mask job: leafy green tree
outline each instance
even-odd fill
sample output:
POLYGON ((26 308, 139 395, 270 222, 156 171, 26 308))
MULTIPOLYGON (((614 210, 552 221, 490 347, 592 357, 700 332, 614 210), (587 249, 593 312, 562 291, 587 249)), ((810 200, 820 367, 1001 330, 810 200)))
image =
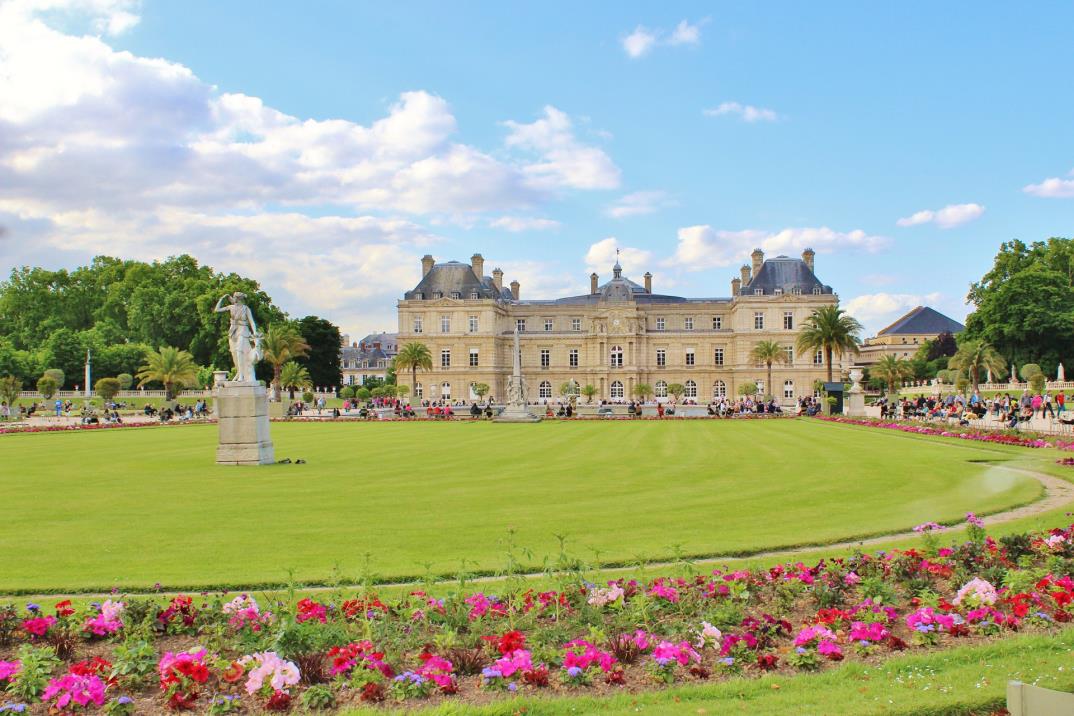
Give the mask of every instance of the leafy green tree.
POLYGON ((738 389, 739 396, 751 396, 756 395, 758 391, 758 387, 756 383, 751 380, 740 385, 738 389))
POLYGON ((52 377, 45 375, 38 379, 36 386, 38 392, 42 395, 45 400, 50 400, 56 393, 59 387, 57 381, 52 377))
POLYGON ((65 380, 65 375, 62 370, 55 368, 51 368, 44 371, 42 375, 48 377, 55 381, 58 387, 63 387, 65 380))
POLYGON ((170 346, 163 346, 157 351, 151 351, 146 354, 144 363, 137 374, 140 387, 150 383, 157 382, 163 384, 167 399, 171 401, 175 396, 177 391, 186 386, 196 385, 198 368, 192 356, 189 352, 170 346))
POLYGON ((685 386, 680 383, 672 383, 667 386, 668 395, 674 396, 673 397, 677 403, 685 392, 685 386))
POLYGON ((297 321, 297 327, 308 348, 304 356, 295 359, 307 368, 314 386, 325 387, 339 386, 342 382, 341 361, 341 334, 338 327, 325 319, 314 316, 307 316, 297 321))
POLYGON ((858 354, 861 341, 860 334, 863 329, 860 323, 837 306, 831 305, 816 309, 810 317, 803 322, 801 331, 797 340, 797 348, 800 353, 809 353, 819 350, 823 352, 827 370, 827 382, 833 382, 833 355, 858 354))
POLYGON ((116 378, 119 382, 121 390, 129 390, 133 384, 134 378, 132 374, 128 373, 121 373, 116 376, 116 378))
POLYGON ((396 370, 410 371, 412 380, 411 386, 417 386, 417 370, 432 371, 432 356, 430 350, 425 344, 418 342, 411 342, 403 346, 399 351, 394 360, 396 370))
POLYGON ((773 395, 772 384, 772 367, 773 363, 785 363, 788 359, 783 347, 775 341, 767 340, 762 340, 755 345, 750 353, 750 359, 755 363, 766 365, 767 371, 767 380, 766 385, 768 396, 770 399, 773 395))
POLYGON ((1043 393, 1046 383, 1046 376, 1042 373, 1038 373, 1031 376, 1029 379, 1030 386, 1033 392, 1038 394, 1043 393))
POLYGON ((1021 368, 1019 372, 1021 377, 1024 381, 1030 381, 1033 376, 1043 374, 1043 372, 1040 365, 1035 363, 1025 363, 1021 368))
POLYGON ((339 395, 341 399, 348 400, 354 398, 354 388, 350 386, 344 386, 340 391, 339 395))
POLYGON ((36 354, 30 351, 16 348, 13 343, 7 338, 0 336, 0 375, 7 375, 17 378, 25 384, 33 382, 36 378, 43 374, 41 362, 36 354))
POLYGON ((294 400, 296 390, 302 390, 312 387, 312 382, 307 368, 295 361, 287 361, 281 368, 281 374, 280 381, 283 388, 289 391, 290 400, 294 400))
POLYGON ((382 385, 374 388, 370 391, 373 398, 377 399, 385 397, 385 386, 382 385))
POLYGON ((591 403, 593 398, 598 394, 598 390, 594 385, 588 384, 581 388, 581 394, 586 397, 587 403, 591 403))
POLYGON ((272 366, 273 376, 271 383, 275 399, 279 400, 280 390, 280 374, 283 364, 290 360, 306 356, 310 348, 294 325, 286 323, 277 323, 268 327, 264 334, 262 345, 264 360, 272 366))
POLYGON ((106 403, 111 401, 120 391, 120 381, 116 378, 105 377, 96 381, 94 388, 97 395, 103 399, 106 403))
POLYGON ((409 386, 390 383, 394 388, 395 392, 398 397, 405 397, 409 395, 411 391, 409 386))
POLYGON ((1002 377, 1006 370, 1006 361, 994 348, 982 340, 968 339, 963 341, 955 355, 950 358, 949 365, 953 368, 968 376, 970 385, 974 391, 978 390, 982 375, 986 375, 990 370, 996 377, 1002 377))
POLYGON ((479 400, 483 400, 486 395, 490 392, 491 388, 487 383, 479 382, 474 386, 473 391, 478 397, 479 400))
POLYGON ((371 398, 372 394, 371 390, 363 386, 356 390, 356 396, 359 400, 363 401, 367 401, 371 398))
POLYGON ((8 375, 0 378, 0 401, 6 402, 10 406, 14 406, 22 389, 23 384, 21 380, 13 376, 8 375))
POLYGON ((932 361, 942 357, 949 357, 954 355, 958 349, 957 341, 954 335, 948 331, 939 334, 936 339, 930 340, 924 344, 926 361, 932 361))
POLYGON ((652 385, 645 383, 639 383, 634 386, 633 391, 634 395, 638 397, 643 403, 647 397, 653 393, 652 385))
POLYGON ((884 383, 887 387, 889 394, 894 395, 896 391, 896 383, 910 379, 913 375, 913 368, 908 360, 889 354, 881 357, 879 361, 870 368, 870 374, 884 383))

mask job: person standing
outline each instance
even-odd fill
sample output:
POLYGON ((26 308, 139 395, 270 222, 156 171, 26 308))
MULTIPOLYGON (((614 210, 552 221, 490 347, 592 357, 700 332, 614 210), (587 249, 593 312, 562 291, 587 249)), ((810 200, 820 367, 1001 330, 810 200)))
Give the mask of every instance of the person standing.
POLYGON ((1065 395, 1061 389, 1057 394, 1055 399, 1057 408, 1057 416, 1061 416, 1065 409, 1065 395))
POLYGON ((1046 391, 1042 398, 1042 402, 1041 417, 1043 418, 1046 412, 1054 419, 1055 415, 1053 408, 1051 395, 1046 391))

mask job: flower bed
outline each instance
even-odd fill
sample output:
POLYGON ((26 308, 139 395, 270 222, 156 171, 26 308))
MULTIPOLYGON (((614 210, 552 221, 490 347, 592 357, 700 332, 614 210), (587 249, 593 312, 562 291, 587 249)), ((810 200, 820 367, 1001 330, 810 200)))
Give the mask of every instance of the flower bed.
POLYGON ((1038 436, 1018 433, 961 427, 952 427, 940 428, 907 421, 896 421, 838 416, 817 416, 815 418, 823 421, 893 430, 916 434, 947 437, 1031 448, 1056 448, 1066 450, 1074 450, 1074 443, 1057 439, 1048 440, 1038 436))
POLYGON ((1016 631, 1051 632, 1074 617, 1074 527, 991 539, 971 514, 965 541, 940 547, 941 526, 921 524, 924 548, 822 560, 816 564, 786 563, 765 569, 591 584, 565 572, 547 592, 518 588, 499 594, 461 592, 438 598, 418 590, 389 603, 372 594, 321 593, 295 601, 280 599, 260 605, 251 595, 180 595, 166 601, 140 598, 114 599, 77 608, 66 599, 53 605, 0 605, 0 708, 70 713, 103 710, 109 714, 150 713, 192 709, 217 715, 245 710, 332 709, 358 703, 409 703, 446 699, 476 704, 516 692, 591 693, 658 689, 670 684, 781 672, 813 671, 843 660, 877 661, 894 652, 994 639, 1016 631))

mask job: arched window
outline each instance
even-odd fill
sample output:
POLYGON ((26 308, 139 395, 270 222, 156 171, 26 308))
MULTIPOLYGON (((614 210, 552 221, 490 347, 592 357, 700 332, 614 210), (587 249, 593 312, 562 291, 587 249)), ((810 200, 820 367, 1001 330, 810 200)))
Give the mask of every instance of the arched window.
POLYGON ((654 393, 655 397, 660 398, 666 398, 668 395, 668 385, 664 380, 660 380, 655 383, 654 388, 654 393))
POLYGON ((415 383, 414 390, 414 396, 417 401, 423 399, 423 388, 422 383, 418 382, 420 383, 415 383))
POLYGON ((451 385, 448 381, 441 384, 441 399, 446 400, 451 400, 451 385))
POLYGON ((542 399, 548 399, 552 398, 552 384, 548 381, 542 381, 539 386, 539 397, 542 399))
POLYGON ((610 350, 610 366, 613 368, 621 368, 623 365, 623 351, 622 347, 617 345, 618 346, 612 346, 610 350))
POLYGON ((725 398, 727 393, 726 388, 725 382, 721 380, 716 380, 713 385, 713 390, 712 394, 714 399, 720 399, 725 398))
POLYGON ((794 381, 789 379, 785 381, 783 387, 783 397, 786 399, 792 399, 795 397, 794 386, 794 381))
POLYGON ((610 397, 613 399, 620 399, 624 398, 624 386, 619 380, 611 382, 610 393, 610 397))
POLYGON ((696 399, 697 397, 697 385, 695 381, 691 380, 687 380, 684 385, 685 390, 684 395, 685 398, 696 399))

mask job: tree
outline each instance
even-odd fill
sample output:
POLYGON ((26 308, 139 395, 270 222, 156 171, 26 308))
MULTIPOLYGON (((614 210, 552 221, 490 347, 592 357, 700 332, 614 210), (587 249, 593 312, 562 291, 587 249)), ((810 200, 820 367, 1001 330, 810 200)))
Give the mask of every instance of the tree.
POLYGON ((341 335, 338 327, 326 320, 315 316, 306 316, 297 322, 298 329, 305 343, 309 346, 305 356, 295 358, 308 369, 313 385, 323 387, 338 386, 342 383, 341 360, 341 335))
POLYGON ((117 378, 112 378, 106 377, 96 381, 94 387, 95 393, 107 403, 111 401, 118 393, 121 389, 120 382, 117 378))
POLYGON ((680 383, 672 383, 667 386, 668 395, 669 394, 678 402, 681 397, 685 392, 685 386, 680 383))
POLYGON ((572 379, 562 383, 559 387, 559 394, 564 397, 576 396, 580 394, 578 383, 572 379))
POLYGON ((134 378, 130 373, 119 373, 116 377, 120 384, 120 390, 129 390, 133 384, 134 378))
POLYGON ((870 368, 870 374, 881 380, 887 387, 890 395, 894 395, 896 391, 896 384, 901 381, 910 379, 913 375, 913 368, 907 360, 889 354, 881 357, 879 361, 870 368))
POLYGON ((404 385, 392 384, 396 393, 397 397, 405 397, 409 395, 411 391, 409 386, 404 385))
POLYGON ((924 345, 926 361, 932 361, 942 357, 948 357, 952 356, 957 352, 958 348, 954 335, 948 331, 939 334, 935 339, 927 341, 924 345))
POLYGON ((993 347, 983 340, 968 339, 963 341, 958 350, 949 361, 951 368, 961 371, 967 375, 972 389, 976 392, 979 387, 982 374, 987 374, 990 370, 996 377, 1002 377, 1006 370, 1006 361, 993 347))
POLYGON ((290 360, 306 356, 310 348, 294 325, 287 323, 278 323, 270 326, 265 332, 262 343, 264 360, 271 365, 273 372, 272 384, 274 399, 279 401, 280 395, 280 373, 283 364, 290 360))
POLYGON ((802 329, 797 340, 797 350, 802 353, 809 353, 819 350, 823 352, 827 368, 827 382, 833 382, 833 355, 837 354, 841 356, 846 353, 857 355, 861 341, 859 335, 863 329, 860 323, 837 306, 831 305, 818 308, 802 325, 802 329))
POLYGON ((766 364, 767 370, 767 378, 766 387, 769 398, 774 394, 772 387, 772 367, 773 363, 785 363, 787 360, 787 355, 782 346, 774 341, 768 340, 762 340, 755 345, 750 353, 750 358, 753 362, 766 364))
POLYGON ((51 376, 45 375, 38 379, 36 386, 38 392, 42 395, 45 400, 50 400, 56 393, 59 387, 57 381, 51 376))
POLYGON ((51 368, 44 371, 42 375, 50 378, 55 381, 58 387, 63 387, 65 380, 65 375, 63 370, 56 368, 51 368))
POLYGON ((6 402, 8 406, 13 407, 21 392, 23 383, 20 379, 10 375, 0 378, 0 401, 6 402))
POLYGON ((590 384, 586 384, 581 390, 581 394, 587 398, 587 403, 591 403, 594 396, 596 396, 599 392, 597 388, 590 384))
POLYGON ((140 387, 152 382, 158 382, 163 384, 168 401, 174 398, 177 389, 196 384, 198 368, 193 357, 189 352, 170 346, 163 346, 157 351, 150 351, 146 354, 145 361, 136 376, 139 380, 140 387))
POLYGON ((289 391, 289 399, 294 400, 296 390, 311 388, 312 382, 308 370, 302 365, 294 361, 287 361, 281 368, 281 375, 280 379, 282 387, 289 391))
POLYGON ((371 396, 371 391, 367 388, 363 386, 356 390, 356 398, 359 400, 364 402, 369 400, 371 396))
POLYGON ((473 392, 477 395, 479 400, 482 400, 489 392, 491 388, 487 383, 479 382, 473 388, 473 392))
POLYGON ((1024 381, 1030 381, 1032 377, 1043 373, 1043 372, 1039 364, 1033 363, 1025 363, 1021 368, 1019 372, 1021 377, 1024 381))
POLYGON ((425 344, 418 342, 412 342, 403 346, 395 357, 394 364, 397 370, 410 371, 412 379, 411 386, 415 387, 417 383, 417 370, 430 371, 432 368, 432 356, 430 350, 425 344))
POLYGON ((354 387, 347 385, 349 386, 345 386, 341 389, 339 394, 341 399, 348 400, 354 398, 354 387))
POLYGON ((742 396, 749 396, 756 395, 758 391, 758 387, 756 383, 751 381, 749 381, 740 385, 738 389, 738 394, 742 396))
POLYGON ((633 387, 633 392, 643 403, 647 397, 653 393, 653 389, 651 385, 646 383, 638 383, 633 387))

